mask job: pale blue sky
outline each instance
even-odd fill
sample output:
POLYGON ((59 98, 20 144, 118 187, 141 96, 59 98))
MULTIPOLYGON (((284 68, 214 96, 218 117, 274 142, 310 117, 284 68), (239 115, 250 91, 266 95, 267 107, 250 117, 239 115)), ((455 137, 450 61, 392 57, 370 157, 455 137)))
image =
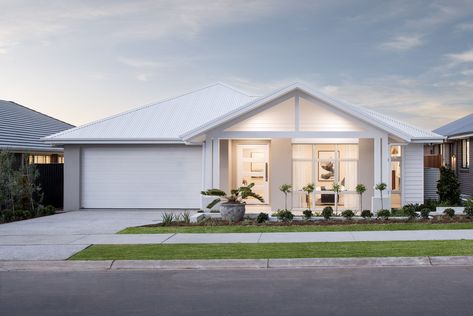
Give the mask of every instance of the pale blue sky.
POLYGON ((0 0, 0 99, 12 100, 77 125, 220 81, 254 94, 262 94, 296 81, 304 82, 314 88, 357 104, 361 104, 428 129, 436 127, 473 111, 473 1, 284 1, 272 0, 250 1, 150 1, 146 0, 128 1, 42 1, 0 0))

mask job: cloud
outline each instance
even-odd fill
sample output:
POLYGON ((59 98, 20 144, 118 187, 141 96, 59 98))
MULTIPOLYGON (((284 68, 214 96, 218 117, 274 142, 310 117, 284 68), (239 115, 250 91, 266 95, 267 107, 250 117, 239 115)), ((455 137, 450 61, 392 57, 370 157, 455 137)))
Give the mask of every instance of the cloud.
POLYGON ((450 54, 447 55, 448 58, 455 63, 464 63, 473 62, 473 49, 466 51, 460 53, 450 54))
POLYGON ((380 47, 381 49, 393 51, 407 51, 413 49, 422 45, 423 44, 422 37, 421 35, 400 35, 402 36, 397 36, 381 44, 380 47))
POLYGON ((153 75, 150 73, 141 73, 136 76, 136 79, 140 81, 145 82, 149 81, 153 75))
POLYGON ((473 23, 460 23, 455 26, 455 28, 457 31, 468 32, 473 32, 473 23))

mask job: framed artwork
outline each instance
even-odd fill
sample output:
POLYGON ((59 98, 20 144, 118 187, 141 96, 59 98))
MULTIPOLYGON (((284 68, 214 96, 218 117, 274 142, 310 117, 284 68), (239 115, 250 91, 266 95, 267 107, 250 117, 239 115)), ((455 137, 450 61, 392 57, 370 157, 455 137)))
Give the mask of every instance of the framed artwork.
POLYGON ((335 158, 335 151, 318 151, 318 160, 319 158, 318 167, 318 180, 321 181, 329 182, 333 182, 335 178, 335 161, 333 161, 335 158), (325 160, 326 161, 321 161, 321 160, 325 160))

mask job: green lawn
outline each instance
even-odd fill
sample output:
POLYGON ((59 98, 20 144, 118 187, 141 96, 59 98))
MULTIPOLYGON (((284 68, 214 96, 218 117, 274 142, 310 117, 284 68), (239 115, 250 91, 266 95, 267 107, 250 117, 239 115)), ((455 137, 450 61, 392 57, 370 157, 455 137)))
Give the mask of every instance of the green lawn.
POLYGON ((304 243, 232 244, 157 244, 135 245, 94 245, 73 256, 70 260, 145 260, 160 259, 164 260, 179 259, 244 259, 289 258, 323 258, 346 257, 394 257, 425 256, 450 256, 473 255, 473 240, 457 240, 455 241, 391 241, 369 242, 338 242, 304 243))
POLYGON ((273 226, 255 226, 200 226, 177 226, 155 227, 129 227, 117 233, 121 234, 149 234, 172 233, 249 233, 272 232, 317 232, 340 231, 383 231, 406 230, 438 230, 473 229, 473 221, 466 223, 399 223, 375 224, 332 225, 330 226, 314 225, 273 226))

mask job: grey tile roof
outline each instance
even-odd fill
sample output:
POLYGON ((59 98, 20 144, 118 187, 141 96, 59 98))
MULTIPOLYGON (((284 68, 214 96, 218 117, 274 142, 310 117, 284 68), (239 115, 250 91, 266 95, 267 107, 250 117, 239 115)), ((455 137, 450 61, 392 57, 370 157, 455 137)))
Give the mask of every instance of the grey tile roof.
POLYGON ((468 115, 434 130, 435 133, 450 137, 453 136, 459 136, 469 134, 473 134, 473 113, 468 115))
POLYGON ((7 149, 17 151, 39 151, 43 152, 58 151, 62 150, 40 141, 42 137, 68 129, 73 128, 74 126, 23 106, 11 101, 0 100, 0 149, 7 149))

